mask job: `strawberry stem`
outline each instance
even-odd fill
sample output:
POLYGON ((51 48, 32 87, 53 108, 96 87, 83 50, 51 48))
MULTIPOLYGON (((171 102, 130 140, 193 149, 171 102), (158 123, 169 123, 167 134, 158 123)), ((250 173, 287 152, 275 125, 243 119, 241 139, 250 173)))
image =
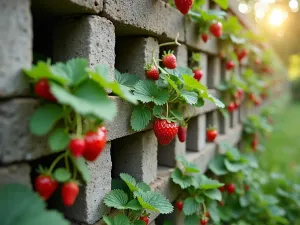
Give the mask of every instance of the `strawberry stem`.
POLYGON ((76 119, 77 127, 77 131, 76 132, 77 136, 80 136, 82 133, 82 124, 81 117, 77 112, 76 115, 76 119))
POLYGON ((166 117, 168 117, 168 103, 166 103, 166 108, 167 112, 166 113, 166 117))
POLYGON ((65 154, 64 152, 63 154, 59 155, 52 163, 49 169, 49 174, 51 174, 56 165, 60 160, 64 158, 65 154))
POLYGON ((159 47, 167 46, 172 45, 176 45, 181 46, 181 45, 178 41, 179 33, 177 33, 177 35, 175 39, 175 42, 167 42, 159 45, 159 47))
POLYGON ((202 205, 205 217, 206 217, 206 213, 207 211, 205 203, 202 203, 202 205))

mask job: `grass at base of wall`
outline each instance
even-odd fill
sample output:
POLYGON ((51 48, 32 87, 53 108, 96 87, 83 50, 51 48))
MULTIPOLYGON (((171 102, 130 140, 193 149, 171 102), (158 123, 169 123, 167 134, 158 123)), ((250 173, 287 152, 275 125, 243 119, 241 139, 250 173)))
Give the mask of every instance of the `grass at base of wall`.
POLYGON ((283 174, 287 176, 287 178, 292 180, 297 183, 300 183, 300 103, 293 103, 288 106, 278 114, 274 116, 274 130, 268 141, 266 146, 267 150, 260 155, 261 166, 265 169, 271 172, 278 172, 283 174))

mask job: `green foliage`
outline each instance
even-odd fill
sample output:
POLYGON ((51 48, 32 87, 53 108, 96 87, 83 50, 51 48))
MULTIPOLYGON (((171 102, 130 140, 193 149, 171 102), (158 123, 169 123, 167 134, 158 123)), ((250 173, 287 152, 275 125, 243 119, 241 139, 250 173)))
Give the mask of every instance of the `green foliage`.
POLYGON ((51 210, 47 210, 45 202, 34 193, 28 188, 20 184, 9 184, 1 186, 0 191, 0 207, 1 225, 41 225, 39 224, 47 225, 54 225, 52 224, 61 225, 67 225, 70 223, 62 217, 63 215, 55 211, 51 210))
POLYGON ((120 177, 123 183, 115 182, 115 187, 119 188, 123 188, 123 190, 115 189, 106 195, 104 199, 104 203, 109 207, 114 208, 120 211, 122 217, 118 218, 119 215, 112 217, 114 218, 105 217, 104 220, 107 224, 116 224, 116 220, 117 222, 122 219, 124 223, 131 225, 133 224, 138 225, 142 222, 139 219, 141 215, 147 215, 146 210, 151 211, 158 212, 163 214, 167 214, 173 212, 173 207, 165 197, 159 193, 151 191, 150 186, 143 182, 138 182, 131 176, 121 172, 120 177))

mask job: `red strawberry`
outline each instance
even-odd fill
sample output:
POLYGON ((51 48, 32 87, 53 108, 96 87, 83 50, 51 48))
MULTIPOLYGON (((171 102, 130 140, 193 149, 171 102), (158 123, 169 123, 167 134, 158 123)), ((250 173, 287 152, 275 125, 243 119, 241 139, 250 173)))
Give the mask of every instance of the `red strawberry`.
POLYGON ((212 24, 211 24, 210 28, 210 32, 217 38, 221 37, 222 35, 222 24, 221 22, 217 22, 212 24))
POLYGON ((200 220, 200 224, 202 225, 206 225, 208 222, 208 218, 203 218, 200 220))
POLYGON ((253 103, 255 101, 256 97, 254 93, 251 93, 249 96, 250 99, 253 103))
POLYGON ((187 133, 187 128, 183 126, 179 126, 178 131, 178 138, 180 142, 184 142, 186 141, 187 133))
POLYGON ((246 184, 244 187, 245 191, 249 191, 250 190, 250 186, 246 184))
POLYGON ((260 98, 256 98, 254 101, 254 103, 257 107, 258 106, 261 104, 261 99, 260 98))
POLYGON ((205 33, 201 35, 201 37, 204 43, 206 43, 207 42, 209 37, 207 33, 205 33))
POLYGON ((259 138, 257 134, 254 134, 253 137, 253 139, 251 143, 252 151, 255 152, 257 151, 257 147, 259 143, 259 138))
POLYGON ((244 93, 243 89, 238 89, 235 94, 235 97, 239 99, 241 99, 243 97, 244 93))
POLYGON ((182 201, 177 201, 176 204, 177 209, 180 211, 182 211, 184 204, 182 201))
POLYGON ((36 94, 41 97, 47 100, 49 100, 55 102, 57 101, 55 97, 54 97, 50 91, 50 86, 48 80, 46 78, 42 78, 35 84, 34 89, 36 94))
POLYGON ((146 225, 150 224, 149 223, 149 217, 145 216, 141 216, 140 219, 141 221, 145 222, 146 225))
POLYGON ((226 70, 230 70, 234 68, 235 66, 234 62, 230 60, 231 61, 227 61, 226 64, 226 70))
POLYGON ((162 59, 162 63, 163 61, 164 66, 170 69, 175 69, 177 66, 176 58, 172 51, 169 51, 167 54, 165 51, 162 59))
POLYGON ((218 203, 220 207, 224 206, 225 204, 225 202, 223 201, 219 201, 218 203))
POLYGON ((43 175, 43 174, 36 177, 35 182, 35 189, 44 200, 48 200, 56 189, 58 185, 58 182, 55 180, 49 175, 43 175))
POLYGON ((79 188, 77 183, 73 181, 69 181, 69 182, 63 184, 62 189, 62 193, 61 191, 63 203, 66 206, 72 206, 74 203, 77 197, 79 192, 79 188))
POLYGON ((158 141, 161 145, 168 145, 174 138, 178 132, 178 124, 174 122, 170 122, 165 119, 156 119, 154 123, 153 129, 158 141))
POLYGON ((193 70, 194 76, 194 78, 198 81, 200 81, 203 76, 203 74, 202 70, 196 69, 197 70, 193 70))
POLYGON ((156 66, 149 64, 147 66, 146 64, 145 70, 146 76, 150 79, 154 80, 158 80, 159 78, 159 71, 156 66))
POLYGON ((241 50, 243 51, 238 52, 237 56, 238 58, 239 63, 243 58, 247 56, 248 52, 246 49, 241 50))
POLYGON ((214 128, 211 128, 207 130, 206 135, 207 139, 209 142, 213 142, 217 136, 218 135, 218 131, 214 128))
POLYGON ((240 104, 240 103, 236 101, 235 103, 234 101, 234 110, 237 110, 239 108, 240 104))
POLYGON ((236 186, 234 185, 236 184, 230 183, 226 185, 226 189, 229 194, 231 194, 235 193, 236 186))
POLYGON ((191 8, 193 4, 193 0, 174 0, 175 2, 175 4, 177 8, 181 13, 185 15, 186 14, 188 13, 191 8))
POLYGON ((103 130, 103 128, 98 128, 97 132, 91 131, 86 134, 84 139, 86 147, 84 152, 83 153, 83 157, 87 160, 92 161, 96 160, 99 155, 104 149, 106 142, 106 130, 103 130))
POLYGON ((225 190, 225 186, 220 187, 218 188, 220 192, 224 192, 225 190))
POLYGON ((75 158, 82 156, 85 149, 85 141, 83 139, 77 138, 75 138, 71 140, 69 144, 69 148, 72 154, 75 158))
POLYGON ((234 102, 230 102, 228 106, 227 107, 228 110, 231 114, 236 108, 236 106, 234 102))
POLYGON ((210 214, 208 210, 205 215, 206 215, 207 218, 210 218, 210 214))

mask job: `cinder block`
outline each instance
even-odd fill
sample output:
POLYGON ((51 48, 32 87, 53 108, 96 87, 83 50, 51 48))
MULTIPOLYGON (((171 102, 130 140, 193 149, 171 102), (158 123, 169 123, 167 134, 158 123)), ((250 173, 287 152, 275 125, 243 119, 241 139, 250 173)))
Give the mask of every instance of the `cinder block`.
POLYGON ((125 73, 125 72, 137 75, 145 80, 145 71, 144 66, 149 63, 152 64, 152 51, 155 50, 154 55, 157 61, 159 57, 159 46, 157 40, 151 37, 146 38, 142 37, 118 37, 116 44, 116 68, 121 72, 125 73))
POLYGON ((22 68, 28 68, 31 66, 32 56, 32 21, 30 13, 30 0, 0 0, 0 29, 1 27, 0 37, 0 98, 23 95, 28 93, 29 89, 29 85, 25 77, 22 72, 22 68))
POLYGON ((215 56, 209 55, 208 56, 208 69, 207 84, 208 88, 212 88, 213 89, 220 83, 221 77, 221 62, 220 58, 215 56))
POLYGON ((129 0, 123 1, 109 0, 104 1, 103 15, 113 22, 116 27, 116 31, 117 35, 150 35, 155 37, 159 36, 161 39, 175 39, 178 33, 180 34, 179 39, 180 41, 184 41, 184 16, 176 9, 172 7, 166 3, 160 0, 151 1, 149 0, 129 0))
POLYGON ((82 186, 78 197, 75 203, 72 207, 64 207, 63 210, 66 216, 71 219, 80 222, 88 224, 93 224, 96 222, 104 215, 108 212, 108 208, 104 205, 103 200, 105 196, 111 189, 111 174, 112 166, 110 150, 111 148, 111 143, 107 143, 105 149, 97 159, 96 161, 87 163, 89 171, 91 175, 91 180, 87 185, 82 186))
POLYGON ((22 163, 20 164, 16 164, 5 167, 0 167, 0 186, 5 184, 14 183, 20 183, 25 185, 31 188, 30 173, 30 167, 28 164, 22 163))
POLYGON ((230 127, 233 128, 238 124, 239 120, 239 110, 236 110, 230 114, 230 127))
POLYGON ((187 67, 188 65, 188 51, 187 46, 182 44, 181 46, 177 46, 175 52, 175 53, 177 60, 177 65, 181 67, 187 67))
POLYGON ((105 64, 109 66, 110 74, 110 78, 114 80, 114 72, 115 54, 114 50, 115 46, 115 33, 113 24, 107 19, 97 16, 83 16, 81 17, 68 18, 60 21, 54 30, 53 57, 55 61, 65 61, 77 57, 83 57, 88 59, 91 67, 97 64, 105 64))
POLYGON ((175 137, 173 141, 168 145, 164 146, 159 144, 158 147, 158 164, 161 165, 172 167, 176 167, 176 157, 182 155, 184 155, 186 151, 186 142, 183 143, 179 141, 177 137, 175 137))
POLYGON ((203 72, 203 76, 201 80, 201 83, 207 86, 207 78, 209 74, 208 73, 208 58, 207 54, 203 53, 200 53, 201 57, 200 67, 203 72))
POLYGON ((2 101, 0 103, 0 122, 1 126, 0 133, 0 162, 9 163, 9 162, 27 160, 31 160, 41 156, 49 153, 50 151, 47 145, 46 138, 42 137, 37 137, 32 135, 29 130, 29 120, 32 115, 39 104, 38 100, 21 98, 15 98, 17 99, 2 101))
POLYGON ((188 132, 186 144, 187 146, 187 150, 190 151, 198 151, 202 150, 205 146, 206 142, 206 114, 191 118, 188 124, 188 132))
POLYGON ((103 6, 103 0, 56 0, 46 1, 36 0, 32 0, 32 9, 35 16, 42 16, 42 17, 55 15, 56 16, 66 15, 91 14, 97 14, 102 10, 103 6))
POLYGON ((219 113, 219 128, 220 134, 226 134, 228 131, 230 127, 230 115, 226 116, 228 117, 223 116, 223 115, 220 111, 219 113))
POLYGON ((213 37, 210 34, 209 41, 208 39, 207 43, 204 43, 199 32, 200 27, 199 26, 199 25, 193 22, 188 18, 186 16, 185 21, 185 41, 188 46, 196 50, 200 50, 207 53, 214 55, 218 55, 219 53, 219 48, 217 39, 213 37))
POLYGON ((207 128, 211 126, 211 127, 215 127, 219 132, 219 124, 220 126, 219 118, 219 114, 218 110, 213 111, 206 114, 206 126, 207 128))
POLYGON ((152 182, 156 178, 157 172, 157 150, 158 146, 156 138, 153 131, 148 131, 139 133, 112 141, 112 145, 113 177, 118 177, 120 173, 124 172, 130 174, 138 180, 148 183, 152 182))

